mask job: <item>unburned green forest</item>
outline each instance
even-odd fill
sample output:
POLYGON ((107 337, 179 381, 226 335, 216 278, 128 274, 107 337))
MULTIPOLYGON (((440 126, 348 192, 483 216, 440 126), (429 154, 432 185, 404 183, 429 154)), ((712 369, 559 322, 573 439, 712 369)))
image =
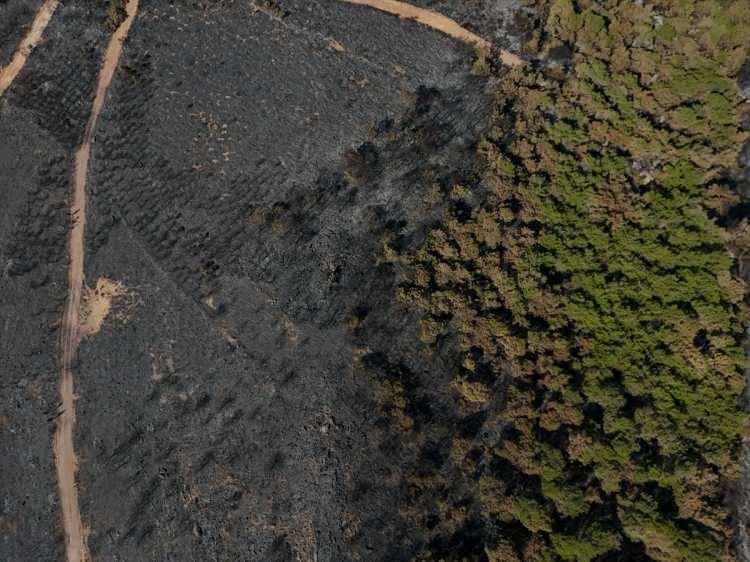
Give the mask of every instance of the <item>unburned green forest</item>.
MULTIPOLYGON (((496 438, 479 440, 448 427, 449 470, 414 470, 402 510, 404 518, 419 519, 420 505, 430 499, 433 515, 423 521, 430 559, 714 561, 734 559, 731 494, 739 476, 738 454, 748 418, 739 401, 746 384, 743 339, 748 323, 747 290, 739 257, 750 241, 747 212, 736 186, 737 155, 749 136, 741 123, 750 106, 740 94, 736 81, 750 44, 750 11, 742 1, 674 0, 643 2, 549 0, 535 4, 539 16, 526 47, 529 64, 498 72, 491 129, 477 147, 482 173, 477 186, 456 184, 444 197, 445 213, 416 251, 405 251, 386 242, 383 257, 400 272, 399 301, 422 314, 421 335, 427 354, 451 340, 459 348, 463 362, 454 371, 449 389, 466 420, 482 414, 485 425, 497 428, 496 438), (474 546, 460 555, 439 546, 469 524, 482 528, 473 534, 474 546)), ((421 431, 409 418, 401 385, 380 386, 379 398, 407 436, 421 431)), ((483 53, 476 69, 492 73, 491 55, 483 53)))

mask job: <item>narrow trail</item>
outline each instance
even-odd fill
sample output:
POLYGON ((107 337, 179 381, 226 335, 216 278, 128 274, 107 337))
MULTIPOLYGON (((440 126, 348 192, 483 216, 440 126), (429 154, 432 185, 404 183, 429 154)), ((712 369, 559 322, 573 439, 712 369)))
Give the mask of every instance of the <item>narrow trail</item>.
MULTIPOLYGON (((466 29, 453 20, 434 11, 414 6, 407 3, 395 0, 340 0, 352 4, 366 6, 393 14, 405 19, 412 19, 418 22, 464 42, 469 43, 481 48, 492 49, 492 43, 466 29)), ((500 56, 503 63, 509 66, 518 66, 525 62, 519 56, 505 50, 501 49, 500 56)))
POLYGON ((0 97, 8 89, 18 74, 25 64, 29 55, 39 42, 43 33, 56 9, 60 0, 45 0, 35 16, 30 29, 19 45, 8 65, 0 69, 0 97))
POLYGON ((73 368, 81 337, 80 322, 80 311, 84 277, 86 208, 87 199, 86 192, 87 173, 92 140, 98 119, 104 103, 107 91, 117 66, 122 50, 122 44, 128 33, 138 9, 138 0, 127 0, 126 7, 127 17, 110 38, 99 75, 96 93, 82 143, 75 153, 75 170, 73 180, 73 199, 71 205, 72 228, 70 232, 69 247, 68 292, 60 330, 59 350, 61 414, 58 418, 53 444, 58 481, 59 494, 66 540, 66 562, 85 562, 88 558, 85 533, 82 524, 75 478, 77 463, 73 441, 73 429, 75 421, 75 400, 73 378, 73 368))

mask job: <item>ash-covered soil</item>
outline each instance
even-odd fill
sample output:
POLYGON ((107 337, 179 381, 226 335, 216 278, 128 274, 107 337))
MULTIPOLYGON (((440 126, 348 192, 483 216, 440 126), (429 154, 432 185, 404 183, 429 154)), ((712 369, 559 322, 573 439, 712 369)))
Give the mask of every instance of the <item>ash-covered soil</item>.
MULTIPOLYGON (((450 189, 456 182, 475 182, 473 148, 487 121, 488 83, 470 74, 472 51, 439 33, 376 11, 335 1, 231 2, 182 2, 143 0, 105 104, 94 139, 88 185, 86 280, 90 288, 104 277, 124 286, 100 330, 82 341, 75 377, 79 497, 92 560, 131 561, 409 560, 425 546, 420 529, 399 514, 404 469, 417 455, 397 446, 372 397, 371 376, 407 375, 423 405, 415 417, 426 425, 452 420, 451 404, 429 394, 453 367, 450 353, 428 358, 418 344, 418 321, 395 303, 394 272, 378 259, 385 236, 403 246, 416 245, 442 210, 430 202, 429 191, 450 189)), ((64 2, 0 107, 0 169, 3 173, 0 244, 0 381, 5 399, 0 406, 0 560, 58 560, 62 552, 51 436, 58 401, 55 338, 66 287, 68 206, 73 158, 88 116, 100 59, 108 36, 105 3, 64 2)), ((473 12, 463 2, 428 3, 503 46, 517 45, 507 32, 515 2, 488 2, 473 12)), ((39 2, 10 1, 0 8, 30 17, 39 2)), ((0 28, 0 55, 11 52, 18 35, 0 28)))
MULTIPOLYGON (((0 497, 0 560, 16 561, 59 560, 62 554, 55 469, 52 453, 52 439, 58 402, 56 351, 57 328, 66 291, 68 208, 73 151, 83 133, 90 106, 90 95, 107 36, 101 28, 105 13, 70 3, 60 8, 45 34, 46 40, 36 50, 12 87, 0 101, 0 267, 0 396, 0 497)), ((10 2, 0 8, 27 14, 29 23, 39 2, 10 2)), ((0 43, 3 53, 13 52, 7 41, 20 39, 19 33, 12 33, 0 43)))
POLYGON ((6 65, 10 60, 16 47, 26 32, 32 21, 34 16, 43 0, 2 0, 0 3, 0 68, 6 65))
POLYGON ((518 54, 522 47, 534 15, 533 11, 527 8, 521 8, 519 2, 513 2, 490 0, 466 0, 459 2, 452 0, 414 0, 409 3, 444 14, 466 28, 496 45, 518 54))

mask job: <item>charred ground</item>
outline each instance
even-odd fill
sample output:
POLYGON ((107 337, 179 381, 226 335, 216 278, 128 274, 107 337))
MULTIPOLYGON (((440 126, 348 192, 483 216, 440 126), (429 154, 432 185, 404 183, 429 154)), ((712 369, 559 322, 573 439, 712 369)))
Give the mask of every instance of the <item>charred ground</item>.
MULTIPOLYGON (((425 195, 452 185, 459 176, 473 176, 473 149, 488 120, 488 82, 471 74, 472 51, 435 32, 397 18, 337 2, 174 3, 145 1, 128 40, 94 140, 89 179, 86 279, 91 288, 104 276, 125 287, 101 331, 82 342, 76 375, 79 495, 94 560, 286 560, 407 559, 422 549, 424 538, 399 515, 401 457, 389 447, 365 366, 395 353, 426 378, 450 366, 427 366, 421 356, 413 313, 393 307, 394 272, 377 260, 384 237, 396 235, 405 246, 417 244, 426 226, 439 218, 439 207, 425 202, 425 195)), ((65 3, 2 105, 4 197, 2 220, 3 393, 14 398, 3 404, 3 521, 0 557, 15 560, 53 560, 62 555, 50 441, 57 406, 55 351, 56 326, 65 292, 67 216, 73 151, 82 138, 100 58, 112 25, 112 9, 104 2, 94 9, 87 3, 65 3)), ((0 7, 30 21, 36 6, 16 2, 0 7)), ((9 55, 17 36, 8 30, 1 46, 9 55)))
MULTIPOLYGON (((500 46, 523 54, 531 64, 508 73, 491 57, 408 21, 343 2, 318 0, 192 1, 143 0, 96 129, 88 178, 85 315, 112 301, 103 323, 92 319, 75 367, 79 496, 92 560, 640 560, 747 559, 750 474, 739 395, 744 384, 743 335, 747 324, 749 113, 747 109, 749 64, 736 22, 746 16, 735 2, 633 3, 556 0, 532 2, 417 0, 500 46)), ((68 213, 74 150, 82 138, 103 49, 122 19, 121 2, 63 2, 42 42, 0 105, 0 170, 7 171, 0 216, 2 408, 0 412, 0 560, 56 560, 62 555, 51 437, 58 405, 55 345, 66 287, 68 213)), ((0 4, 0 61, 7 61, 21 34, 17 24, 30 20, 39 3, 9 0, 0 4)))

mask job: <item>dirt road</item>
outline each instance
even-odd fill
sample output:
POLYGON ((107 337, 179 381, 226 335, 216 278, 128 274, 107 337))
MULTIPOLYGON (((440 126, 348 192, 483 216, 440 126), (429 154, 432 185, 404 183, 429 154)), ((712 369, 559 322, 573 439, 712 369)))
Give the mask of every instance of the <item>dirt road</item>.
POLYGON ((56 9, 60 0, 46 0, 40 8, 33 21, 29 31, 19 45, 8 65, 0 69, 0 97, 9 88, 17 75, 23 67, 28 57, 31 52, 39 42, 43 33, 56 9))
MULTIPOLYGON (((491 49, 492 43, 466 29, 453 20, 439 13, 395 0, 341 0, 351 4, 362 5, 397 15, 402 18, 415 20, 421 24, 430 27, 455 38, 482 48, 491 49)), ((507 65, 514 66, 522 64, 523 60, 516 55, 501 49, 500 54, 502 62, 507 65)))
POLYGON ((66 556, 68 562, 83 562, 88 559, 86 540, 81 518, 75 477, 77 464, 73 441, 73 429, 75 421, 75 400, 73 378, 73 367, 81 336, 80 329, 80 308, 84 277, 86 207, 87 198, 86 191, 87 174, 92 140, 98 119, 106 97, 107 90, 116 69, 122 50, 122 44, 128 33, 138 9, 138 0, 128 0, 126 6, 127 16, 110 39, 99 75, 96 93, 83 141, 75 155, 75 169, 73 181, 73 198, 71 208, 72 226, 69 241, 68 293, 61 326, 59 348, 61 414, 58 418, 54 439, 54 449, 62 514, 66 539, 66 556))

